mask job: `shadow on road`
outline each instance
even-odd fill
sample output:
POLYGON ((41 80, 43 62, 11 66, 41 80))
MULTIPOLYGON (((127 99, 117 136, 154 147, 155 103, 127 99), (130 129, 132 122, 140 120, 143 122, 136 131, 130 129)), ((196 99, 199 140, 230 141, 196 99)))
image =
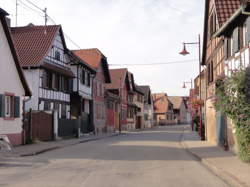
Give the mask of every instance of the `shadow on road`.
MULTIPOLYGON (((80 144, 73 146, 45 153, 39 156, 45 159, 82 159, 105 160, 142 161, 164 160, 193 161, 194 157, 187 153, 185 149, 180 145, 180 141, 183 130, 187 126, 180 126, 176 127, 163 127, 139 132, 135 132, 120 136, 97 141, 80 144)), ((212 147, 201 147, 199 148, 193 148, 199 150, 197 151, 213 152, 214 148, 212 147)), ((210 154, 209 156, 214 157, 225 157, 225 154, 218 154, 210 154)))

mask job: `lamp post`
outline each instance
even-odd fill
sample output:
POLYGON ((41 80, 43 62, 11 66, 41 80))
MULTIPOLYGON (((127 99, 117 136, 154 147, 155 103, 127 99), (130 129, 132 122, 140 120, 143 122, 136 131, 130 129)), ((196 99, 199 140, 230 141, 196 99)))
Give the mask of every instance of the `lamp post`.
MULTIPOLYGON (((199 90, 199 97, 200 101, 202 100, 201 95, 201 46, 200 33, 198 36, 198 41, 196 42, 186 42, 188 43, 184 42, 183 45, 183 50, 178 54, 180 54, 184 56, 190 54, 186 49, 186 45, 197 45, 198 47, 199 63, 198 62, 199 68, 199 85, 200 83, 199 90)), ((199 108, 200 118, 200 132, 199 132, 202 139, 202 108, 200 104, 199 108)))

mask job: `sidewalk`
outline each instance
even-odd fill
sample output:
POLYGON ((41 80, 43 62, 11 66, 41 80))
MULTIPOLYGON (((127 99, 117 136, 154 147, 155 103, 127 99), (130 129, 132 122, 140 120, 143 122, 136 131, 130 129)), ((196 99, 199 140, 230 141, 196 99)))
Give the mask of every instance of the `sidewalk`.
POLYGON ((250 164, 244 163, 241 161, 239 159, 233 152, 229 151, 224 151, 222 148, 204 141, 200 141, 200 139, 196 132, 193 132, 190 130, 183 131, 182 144, 187 150, 190 153, 203 163, 206 167, 220 177, 229 184, 233 186, 239 186, 250 187, 250 164))
POLYGON ((119 133, 105 133, 107 134, 97 135, 85 135, 79 138, 65 139, 55 141, 45 142, 40 142, 32 144, 14 147, 12 152, 10 153, 4 154, 7 156, 18 156, 22 157, 27 156, 32 156, 36 155, 49 151, 77 144, 86 142, 98 140, 119 135, 119 133))

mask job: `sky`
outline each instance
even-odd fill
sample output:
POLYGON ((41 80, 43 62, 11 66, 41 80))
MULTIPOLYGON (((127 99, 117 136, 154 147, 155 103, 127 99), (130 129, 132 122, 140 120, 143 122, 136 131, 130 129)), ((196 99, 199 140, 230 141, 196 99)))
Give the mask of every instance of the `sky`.
MULTIPOLYGON (((182 88, 184 81, 189 82, 198 75, 199 62, 198 61, 198 45, 187 45, 186 47, 190 54, 186 56, 182 56, 178 53, 183 49, 183 42, 198 42, 198 34, 201 34, 201 40, 203 33, 204 0, 102 0, 18 0, 17 19, 17 26, 23 26, 32 23, 36 25, 40 25, 44 24, 43 12, 29 3, 28 1, 33 3, 42 9, 47 8, 47 13, 54 21, 49 20, 48 24, 61 24, 66 37, 67 45, 69 49, 88 48, 99 48, 107 58, 110 68, 126 68, 134 74, 135 82, 140 85, 149 85, 154 93, 164 92, 170 95, 187 95, 191 84, 187 84, 187 89, 182 88), (177 62, 183 62, 162 65, 161 63, 177 62), (137 64, 154 64, 152 65, 135 65, 137 64), (70 40, 74 41, 74 45, 70 40)), ((16 0, 0 0, 0 7, 7 11, 10 15, 12 27, 16 25, 15 16, 16 8, 16 0)))

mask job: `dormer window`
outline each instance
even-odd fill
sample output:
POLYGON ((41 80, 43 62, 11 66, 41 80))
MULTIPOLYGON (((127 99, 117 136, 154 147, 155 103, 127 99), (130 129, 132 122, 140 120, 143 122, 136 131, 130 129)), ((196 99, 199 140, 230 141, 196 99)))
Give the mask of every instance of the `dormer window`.
POLYGON ((55 51, 55 59, 59 61, 61 60, 61 55, 59 51, 55 51))

